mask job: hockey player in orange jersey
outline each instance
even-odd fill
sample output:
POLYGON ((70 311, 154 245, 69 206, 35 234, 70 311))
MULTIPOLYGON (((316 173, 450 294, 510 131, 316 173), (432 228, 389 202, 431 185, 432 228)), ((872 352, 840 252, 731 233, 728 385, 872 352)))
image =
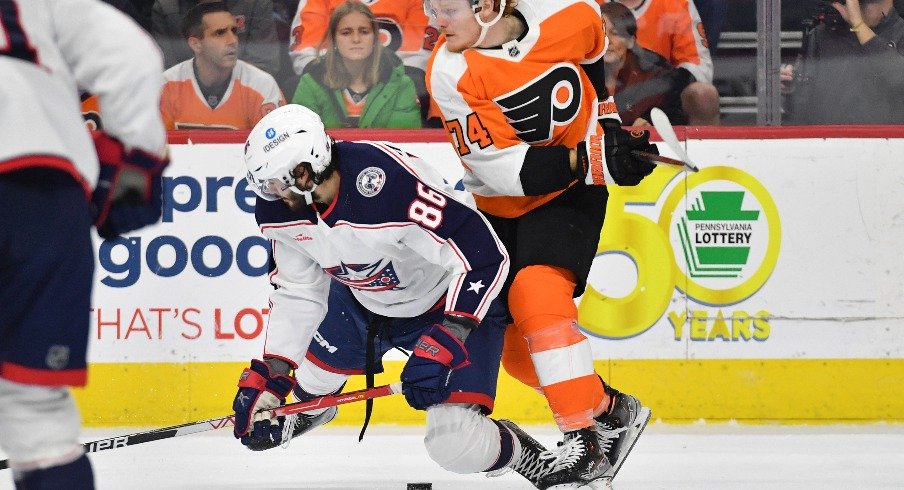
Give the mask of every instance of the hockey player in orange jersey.
POLYGON ((515 5, 504 0, 425 0, 425 7, 442 33, 427 67, 427 87, 442 113, 444 124, 465 168, 464 183, 505 244, 512 259, 507 299, 512 322, 507 330, 502 365, 513 376, 544 394, 565 440, 549 454, 549 472, 539 481, 539 488, 607 487, 651 415, 636 398, 612 389, 595 373, 589 342, 578 327, 574 298, 583 292, 604 219, 608 185, 635 185, 653 170, 653 164, 634 158, 631 150, 658 151, 646 132, 622 131, 612 99, 605 91, 602 59, 607 44, 598 5, 591 0, 530 0, 515 5))

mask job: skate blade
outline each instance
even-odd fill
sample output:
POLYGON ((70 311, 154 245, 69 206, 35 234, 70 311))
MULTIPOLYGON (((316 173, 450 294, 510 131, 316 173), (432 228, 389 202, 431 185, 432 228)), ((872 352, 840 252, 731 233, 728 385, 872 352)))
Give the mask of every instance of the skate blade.
POLYGON ((625 432, 627 438, 619 455, 619 457, 610 470, 603 475, 611 481, 616 475, 626 458, 633 448, 636 442, 651 418, 651 410, 647 407, 641 407, 636 418, 633 426, 625 432))
POLYGON ((582 490, 610 490, 613 488, 611 482, 612 481, 611 477, 605 476, 592 481, 587 483, 584 486, 578 487, 582 490))
POLYGON ((560 484, 549 487, 547 490, 564 490, 568 489, 591 490, 612 490, 611 482, 611 478, 607 476, 602 476, 589 482, 572 482, 560 484))

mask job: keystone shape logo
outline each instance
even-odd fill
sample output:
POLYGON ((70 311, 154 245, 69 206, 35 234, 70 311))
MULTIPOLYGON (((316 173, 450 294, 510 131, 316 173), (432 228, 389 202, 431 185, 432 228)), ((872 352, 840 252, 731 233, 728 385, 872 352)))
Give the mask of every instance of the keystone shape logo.
POLYGON ((684 256, 688 267, 688 272, 691 277, 724 278, 738 278, 748 261, 751 242, 754 233, 752 223, 759 219, 760 210, 745 210, 741 209, 745 191, 703 191, 677 225, 684 256))

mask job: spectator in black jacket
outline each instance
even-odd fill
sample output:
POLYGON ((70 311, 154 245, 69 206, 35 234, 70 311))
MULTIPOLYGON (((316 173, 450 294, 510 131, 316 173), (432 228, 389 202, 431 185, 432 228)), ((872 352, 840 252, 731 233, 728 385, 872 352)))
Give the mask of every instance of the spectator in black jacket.
POLYGON ((783 65, 781 72, 782 91, 788 96, 786 107, 787 121, 798 124, 904 124, 904 25, 904 21, 895 9, 892 0, 848 0, 843 4, 837 2, 832 4, 840 19, 829 16, 825 22, 813 29, 805 39, 801 57, 796 65, 783 65))

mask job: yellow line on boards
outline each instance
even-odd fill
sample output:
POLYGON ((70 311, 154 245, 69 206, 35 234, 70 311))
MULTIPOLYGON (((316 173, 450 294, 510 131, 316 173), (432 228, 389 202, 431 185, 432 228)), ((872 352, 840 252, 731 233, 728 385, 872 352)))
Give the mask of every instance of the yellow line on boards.
MULTIPOLYGON (((654 419, 666 422, 686 423, 701 420, 716 422, 733 420, 745 423, 825 424, 834 423, 904 422, 904 359, 827 359, 759 360, 633 360, 596 361, 597 372, 616 388, 633 394, 652 409, 654 419)), ((88 387, 73 390, 86 427, 117 426, 158 427, 224 416, 230 413, 238 376, 247 363, 107 363, 90 365, 88 387)), ((494 417, 513 419, 526 424, 551 424, 552 419, 543 397, 503 372, 500 376, 494 417)), ((372 424, 423 424, 424 413, 411 409, 399 395, 376 399, 372 424)), ((343 405, 332 425, 359 425, 364 418, 364 402, 343 405)), ((404 361, 386 361, 386 372, 375 377, 377 385, 397 381, 404 361)), ((364 376, 352 376, 345 390, 364 388, 364 376)))

